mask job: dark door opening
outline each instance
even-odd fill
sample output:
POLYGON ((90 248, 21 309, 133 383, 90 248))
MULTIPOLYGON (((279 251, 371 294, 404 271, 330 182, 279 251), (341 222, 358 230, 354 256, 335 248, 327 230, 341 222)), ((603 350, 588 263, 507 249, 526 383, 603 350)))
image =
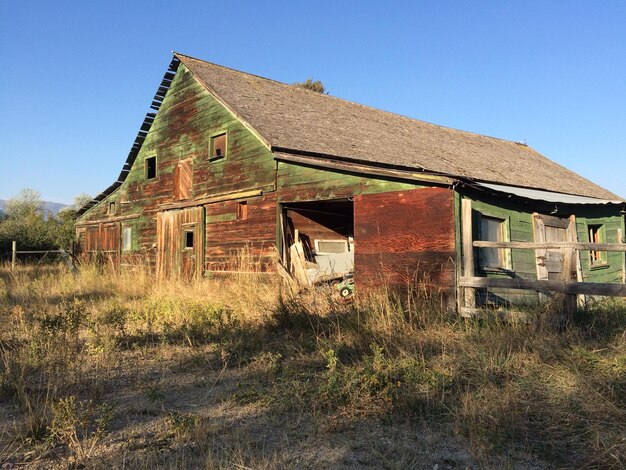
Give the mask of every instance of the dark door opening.
POLYGON ((282 207, 282 260, 285 267, 301 284, 310 285, 335 279, 340 279, 352 274, 354 270, 354 206, 351 199, 289 203, 284 203, 282 207))

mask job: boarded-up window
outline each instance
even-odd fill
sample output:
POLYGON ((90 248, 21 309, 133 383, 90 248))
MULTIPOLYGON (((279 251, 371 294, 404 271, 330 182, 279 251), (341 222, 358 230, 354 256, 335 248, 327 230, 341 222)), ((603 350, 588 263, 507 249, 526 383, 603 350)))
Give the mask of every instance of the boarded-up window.
POLYGON ((226 157, 227 153, 227 136, 225 132, 221 134, 216 135, 211 138, 210 151, 210 159, 217 159, 226 157))
POLYGON ((246 201, 243 201, 238 203, 237 208, 237 220, 246 220, 248 217, 248 206, 246 201))
POLYGON ((125 227, 123 228, 122 237, 122 250, 125 251, 131 251, 132 249, 132 227, 125 227))
MULTIPOLYGON (((588 225, 589 241, 591 243, 605 243, 606 239, 605 234, 605 227, 601 224, 596 225, 588 225)), ((607 263, 606 252, 595 250, 590 250, 590 260, 592 266, 607 263)))
MULTIPOLYGON (((484 241, 490 241, 499 242, 506 241, 505 232, 505 221, 502 219, 480 215, 480 239, 484 241)), ((507 261, 506 250, 502 248, 480 248, 479 257, 480 268, 507 268, 507 261)))
POLYGON ((156 156, 152 156, 145 159, 145 175, 146 179, 152 179, 156 178, 157 170, 156 160, 156 156))
POLYGON ((193 181, 192 160, 190 159, 179 161, 174 170, 174 196, 176 200, 183 200, 191 198, 191 193, 193 181))

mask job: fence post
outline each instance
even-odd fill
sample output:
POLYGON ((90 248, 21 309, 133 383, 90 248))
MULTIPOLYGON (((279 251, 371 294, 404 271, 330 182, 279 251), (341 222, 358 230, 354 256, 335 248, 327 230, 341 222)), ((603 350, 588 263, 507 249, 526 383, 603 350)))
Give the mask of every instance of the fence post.
MULTIPOLYGON (((469 278, 474 277, 474 255, 472 225, 472 200, 463 198, 462 201, 462 212, 461 216, 462 234, 463 276, 469 278)), ((466 308, 476 308, 475 292, 474 288, 466 287, 464 290, 464 304, 466 308)))
MULTIPOLYGON (((621 253, 622 263, 622 283, 626 284, 626 253, 621 253)), ((617 243, 624 243, 623 231, 620 227, 617 232, 617 239, 618 237, 617 243)))
POLYGON ((17 252, 16 246, 16 242, 14 239, 12 242, 12 253, 11 266, 11 270, 14 271, 15 270, 16 258, 16 250, 17 252))

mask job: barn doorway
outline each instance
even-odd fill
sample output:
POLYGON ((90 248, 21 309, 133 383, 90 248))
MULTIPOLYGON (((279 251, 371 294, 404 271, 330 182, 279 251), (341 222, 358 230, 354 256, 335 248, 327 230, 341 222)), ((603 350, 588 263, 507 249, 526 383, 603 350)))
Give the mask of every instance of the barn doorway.
POLYGON ((162 211, 157 214, 157 272, 160 277, 179 278, 188 281, 202 274, 204 262, 204 207, 194 207, 183 209, 162 211))
POLYGON ((281 254, 283 265, 297 281, 304 285, 312 285, 352 276, 354 269, 354 203, 349 199, 286 203, 282 203, 281 220, 281 254))

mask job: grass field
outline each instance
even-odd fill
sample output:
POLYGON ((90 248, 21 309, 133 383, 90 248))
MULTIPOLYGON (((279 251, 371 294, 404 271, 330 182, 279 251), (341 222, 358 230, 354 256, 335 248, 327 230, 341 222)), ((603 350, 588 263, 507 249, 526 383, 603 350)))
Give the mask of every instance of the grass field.
POLYGON ((14 273, 0 266, 0 467, 7 468, 220 468, 228 469, 347 468, 624 468, 626 464, 626 304, 620 300, 596 302, 565 329, 556 329, 549 317, 555 313, 549 305, 531 312, 529 324, 465 321, 438 311, 439 297, 421 289, 400 300, 381 291, 353 304, 342 304, 325 290, 290 296, 271 277, 249 274, 225 280, 206 279, 192 283, 158 282, 141 270, 116 275, 98 272, 95 267, 83 267, 76 275, 59 266, 22 266, 14 273))

